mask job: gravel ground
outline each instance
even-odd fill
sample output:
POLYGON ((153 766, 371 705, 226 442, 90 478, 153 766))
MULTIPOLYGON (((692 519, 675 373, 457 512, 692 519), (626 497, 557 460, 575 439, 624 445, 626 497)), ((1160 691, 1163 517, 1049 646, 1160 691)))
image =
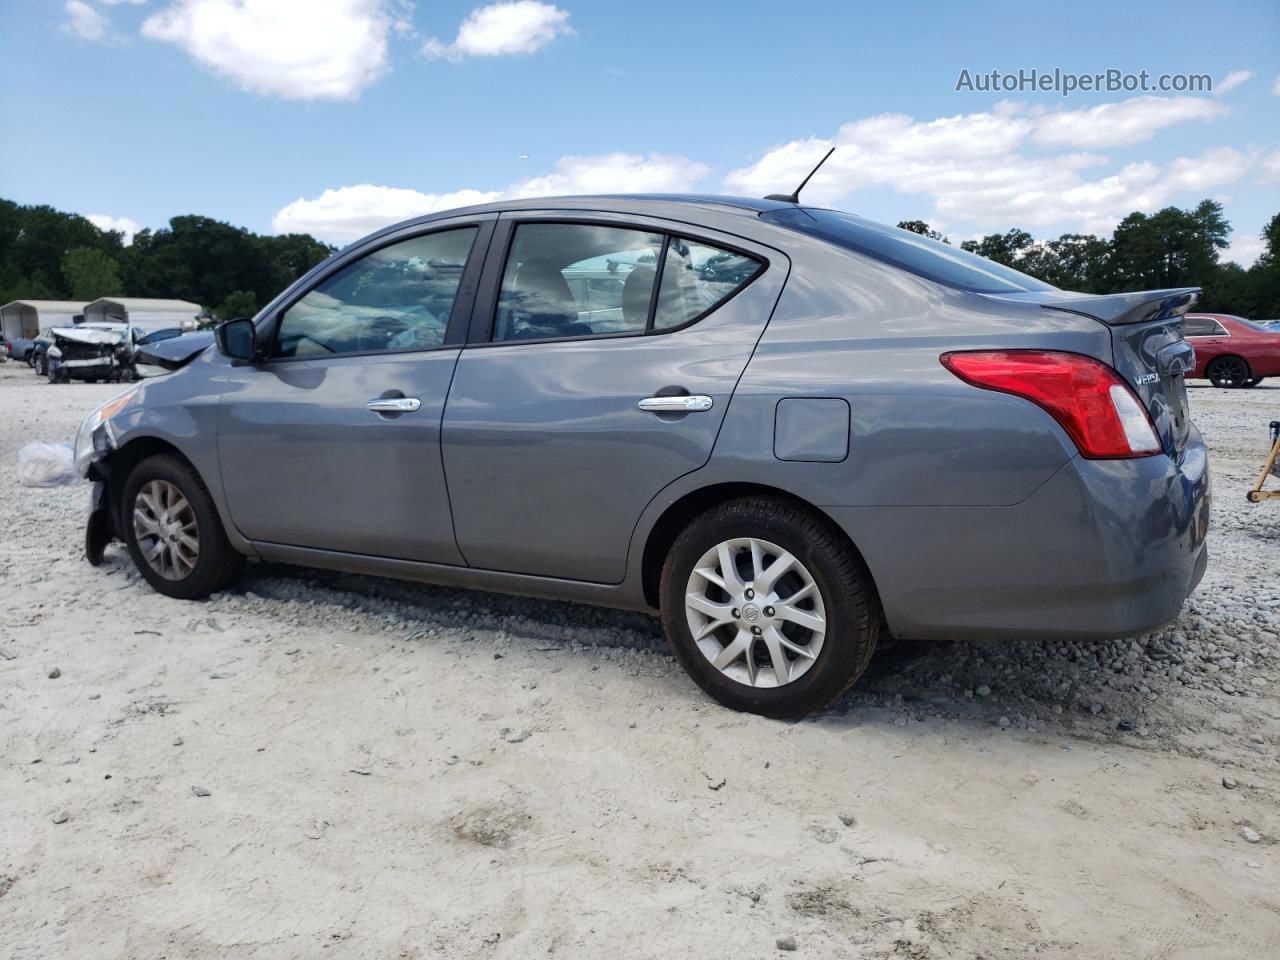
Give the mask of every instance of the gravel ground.
POLYGON ((729 713, 702 697, 667 654, 656 622, 644 616, 255 563, 237 589, 196 604, 173 601, 149 591, 117 545, 96 571, 80 557, 86 488, 24 489, 15 485, 16 450, 30 440, 69 440, 80 417, 117 388, 82 384, 50 386, 12 362, 0 365, 0 477, 6 525, 0 537, 0 790, 7 816, 0 837, 0 957, 289 957, 768 956, 783 951, 818 957, 1245 957, 1280 953, 1280 647, 1280 505, 1248 505, 1243 494, 1263 462, 1266 422, 1280 415, 1280 386, 1232 392, 1192 388, 1193 414, 1212 447, 1215 493, 1209 573, 1177 622, 1156 634, 1111 643, 898 645, 880 655, 866 680, 832 710, 795 724, 729 713))

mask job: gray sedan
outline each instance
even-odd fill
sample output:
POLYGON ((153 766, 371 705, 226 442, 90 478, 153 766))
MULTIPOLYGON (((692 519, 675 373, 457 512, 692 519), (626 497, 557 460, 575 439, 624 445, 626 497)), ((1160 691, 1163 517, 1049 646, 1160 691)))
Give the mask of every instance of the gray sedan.
POLYGON ((233 584, 247 557, 658 612, 677 657, 704 691, 730 707, 778 717, 812 712, 840 696, 866 669, 882 631, 904 638, 1106 638, 1149 631, 1173 619, 1205 570, 1209 479, 1205 447, 1189 417, 1183 378, 1195 361, 1181 328, 1195 289, 1094 296, 1068 293, 950 246, 840 212, 779 200, 678 196, 617 196, 521 201, 442 212, 382 230, 317 266, 252 319, 153 346, 148 361, 172 371, 133 387, 86 418, 76 442, 79 469, 96 482, 86 541, 91 562, 117 537, 151 586, 172 597, 198 598, 233 584))

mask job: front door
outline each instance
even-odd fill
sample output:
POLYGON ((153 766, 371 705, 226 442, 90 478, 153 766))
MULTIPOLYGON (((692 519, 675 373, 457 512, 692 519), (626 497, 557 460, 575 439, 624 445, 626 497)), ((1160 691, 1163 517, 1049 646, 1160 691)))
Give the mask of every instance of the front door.
POLYGON ((787 265, 782 254, 739 240, 701 231, 685 234, 664 220, 573 217, 573 222, 555 221, 555 215, 526 214, 501 218, 478 304, 472 339, 459 359, 444 418, 442 444, 458 544, 469 566, 603 583, 622 581, 630 536, 646 504, 669 483, 706 463, 738 379, 764 329, 785 280, 787 265))
POLYGON ((369 252, 357 251, 278 313, 263 361, 233 368, 220 405, 219 456, 229 508, 234 524, 249 540, 400 559, 461 564, 453 534, 439 446, 441 418, 478 272, 493 221, 472 219, 382 244, 369 252))

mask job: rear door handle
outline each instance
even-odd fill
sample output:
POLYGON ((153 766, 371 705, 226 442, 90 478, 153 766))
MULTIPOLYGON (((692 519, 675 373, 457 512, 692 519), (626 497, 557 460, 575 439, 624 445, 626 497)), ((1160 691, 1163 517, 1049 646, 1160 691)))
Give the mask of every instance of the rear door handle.
POLYGON ((702 412, 712 409, 713 401, 710 396, 702 395, 675 395, 671 396, 648 397, 638 401, 637 406, 642 411, 658 413, 681 413, 702 412))
POLYGON ((367 408, 371 411, 379 413, 399 414, 418 411, 421 406, 420 398, 408 397, 384 397, 368 401, 367 408))

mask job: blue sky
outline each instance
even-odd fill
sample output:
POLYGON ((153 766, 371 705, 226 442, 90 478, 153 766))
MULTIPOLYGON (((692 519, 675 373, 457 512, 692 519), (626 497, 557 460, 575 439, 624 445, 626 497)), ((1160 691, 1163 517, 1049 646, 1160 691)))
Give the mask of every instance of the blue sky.
POLYGON ((891 3, 584 3, 573 0, 492 4, 378 0, 5 0, 0 6, 0 115, 9 134, 0 156, 0 195, 155 228, 177 213, 201 213, 261 231, 303 229, 341 243, 391 220, 490 196, 665 189, 757 194, 789 189, 830 144, 838 151, 809 189, 808 197, 883 221, 924 218, 958 239, 1017 225, 1043 237, 1075 229, 1104 233, 1128 211, 1220 198, 1235 229, 1232 256, 1247 263, 1258 253, 1258 230, 1280 207, 1280 5, 1273 0, 1202 3, 891 3), (956 92, 959 74, 1043 70, 1211 74, 1214 92, 956 92))

